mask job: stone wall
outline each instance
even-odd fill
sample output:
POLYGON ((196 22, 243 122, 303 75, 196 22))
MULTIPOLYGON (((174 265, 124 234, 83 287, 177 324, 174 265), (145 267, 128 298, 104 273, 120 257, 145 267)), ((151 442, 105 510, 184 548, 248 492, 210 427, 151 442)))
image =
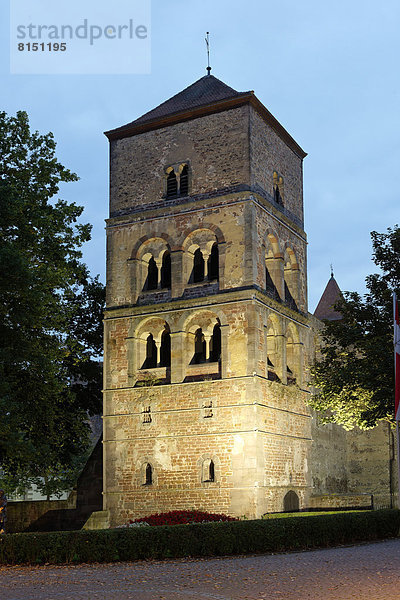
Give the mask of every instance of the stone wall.
POLYGON ((23 501, 9 502, 7 508, 7 520, 6 529, 7 533, 23 532, 28 529, 31 524, 35 522, 41 517, 49 511, 58 510, 64 510, 74 508, 76 497, 71 497, 67 500, 37 501, 23 501))
POLYGON ((312 470, 313 494, 361 494, 372 495, 374 507, 390 507, 396 505, 397 489, 397 473, 395 455, 394 435, 387 423, 381 423, 376 427, 367 431, 362 431, 357 428, 351 431, 346 431, 337 424, 319 425, 315 416, 313 420, 312 470))
POLYGON ((303 229, 302 151, 248 105, 180 122, 111 142, 111 183, 110 218, 107 223, 107 308, 105 317, 104 438, 105 474, 104 514, 109 513, 112 525, 153 512, 182 508, 199 508, 248 517, 284 510, 288 492, 302 508, 309 507, 310 495, 350 494, 355 498, 382 476, 382 491, 388 483, 383 474, 386 462, 369 450, 371 440, 352 437, 337 428, 320 429, 306 407, 308 370, 318 343, 319 328, 307 313, 307 287, 306 236, 303 229), (177 174, 182 164, 189 167, 189 190, 187 196, 166 197, 167 168, 172 167, 177 174), (218 250, 218 277, 194 282, 194 255, 200 250, 206 266, 215 246, 218 250), (207 354, 199 365, 195 359, 195 335, 199 330, 209 351, 215 325, 220 329, 221 353, 216 361, 207 354), (167 332, 171 343, 170 365, 161 362, 162 336, 167 332), (161 275, 166 255, 171 263, 171 287, 164 284, 161 275), (157 359, 147 368, 148 349, 154 345, 157 359), (156 270, 156 284, 149 285, 151 263, 156 270), (204 472, 211 460, 214 477, 208 480, 204 472), (273 189, 279 179, 283 206, 273 189), (377 465, 369 479, 371 460, 377 465))
POLYGON ((263 119, 258 112, 251 107, 250 112, 250 162, 251 184, 260 187, 272 196, 273 192, 273 172, 275 171, 283 177, 284 185, 282 194, 284 206, 303 223, 303 189, 302 160, 263 119))
MULTIPOLYGON (((312 471, 312 484, 313 494, 319 496, 324 495, 353 494, 372 495, 374 508, 396 506, 397 488, 396 450, 394 440, 394 432, 387 423, 382 422, 372 429, 365 431, 355 428, 349 432, 338 424, 321 424, 314 413, 312 421, 312 447, 311 451, 312 471)), ((311 326, 309 338, 310 342, 310 356, 318 354, 323 324, 310 314, 309 321, 311 326)))
POLYGON ((369 509, 373 508, 373 496, 367 493, 363 494, 353 494, 340 493, 336 494, 316 495, 310 497, 308 509, 311 510, 343 510, 352 508, 357 509, 369 509))
POLYGON ((259 377, 239 377, 234 382, 225 380, 169 385, 119 391, 109 403, 105 426, 105 442, 107 459, 105 507, 112 514, 111 525, 120 524, 129 519, 164 510, 196 508, 239 516, 259 517, 266 512, 283 510, 283 497, 288 490, 296 490, 302 505, 306 505, 309 493, 309 470, 310 418, 297 389, 276 384, 259 377), (215 466, 215 481, 204 481, 203 465, 206 460, 212 460, 215 466), (153 467, 153 484, 147 486, 144 471, 147 464, 153 467), (151 422, 143 419, 142 405, 151 406, 151 422))
POLYGON ((81 529, 91 513, 102 508, 103 469, 102 450, 102 437, 93 449, 83 470, 78 479, 76 487, 70 494, 67 500, 9 502, 7 509, 7 531, 10 533, 28 531, 52 531, 81 529))
POLYGON ((241 107, 176 124, 172 127, 167 127, 111 142, 110 159, 111 163, 110 212, 111 216, 128 213, 135 209, 158 208, 162 203, 166 193, 165 174, 167 166, 187 163, 190 167, 190 196, 249 181, 249 149, 248 130, 249 106, 241 107))

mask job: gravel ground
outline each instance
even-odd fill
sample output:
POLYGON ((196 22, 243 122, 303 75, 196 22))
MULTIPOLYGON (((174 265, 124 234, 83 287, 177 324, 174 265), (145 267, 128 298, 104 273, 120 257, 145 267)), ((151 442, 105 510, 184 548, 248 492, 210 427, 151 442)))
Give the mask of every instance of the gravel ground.
POLYGON ((0 567, 0 600, 110 600, 268 600, 272 599, 293 600, 346 600, 355 598, 369 600, 400 600, 400 538, 371 544, 286 554, 205 559, 186 559, 178 560, 68 566, 0 567))

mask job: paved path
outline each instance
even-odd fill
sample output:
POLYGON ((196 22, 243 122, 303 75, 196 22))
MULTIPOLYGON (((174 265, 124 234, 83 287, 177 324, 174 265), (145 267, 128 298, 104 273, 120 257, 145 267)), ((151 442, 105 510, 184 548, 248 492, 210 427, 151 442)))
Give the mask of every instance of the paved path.
POLYGON ((351 599, 374 600, 400 600, 400 539, 371 544, 298 553, 213 559, 194 559, 72 566, 0 567, 0 600, 181 600, 268 600, 272 599, 291 600, 347 600, 351 599))

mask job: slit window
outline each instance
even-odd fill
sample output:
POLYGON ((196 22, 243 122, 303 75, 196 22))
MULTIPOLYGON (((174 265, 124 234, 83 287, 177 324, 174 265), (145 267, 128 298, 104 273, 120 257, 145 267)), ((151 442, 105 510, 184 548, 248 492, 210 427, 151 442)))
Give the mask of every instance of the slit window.
POLYGON ((202 481, 205 483, 210 483, 215 481, 215 466, 213 460, 209 459, 208 459, 203 462, 202 477, 202 481))
POLYGON ((145 470, 145 478, 144 485, 152 485, 153 483, 153 469, 150 463, 147 463, 145 470))

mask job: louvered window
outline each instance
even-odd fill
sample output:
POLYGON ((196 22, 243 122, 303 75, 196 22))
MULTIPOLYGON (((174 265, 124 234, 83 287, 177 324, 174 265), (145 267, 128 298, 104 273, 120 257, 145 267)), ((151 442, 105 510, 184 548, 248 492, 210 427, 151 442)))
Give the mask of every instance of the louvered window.
POLYGON ((187 196, 189 191, 189 184, 188 167, 186 164, 181 171, 180 180, 180 195, 183 196, 187 196))
POLYGON ((178 190, 177 180, 175 172, 173 170, 168 174, 167 179, 167 192, 166 194, 167 198, 173 198, 177 196, 178 190))

